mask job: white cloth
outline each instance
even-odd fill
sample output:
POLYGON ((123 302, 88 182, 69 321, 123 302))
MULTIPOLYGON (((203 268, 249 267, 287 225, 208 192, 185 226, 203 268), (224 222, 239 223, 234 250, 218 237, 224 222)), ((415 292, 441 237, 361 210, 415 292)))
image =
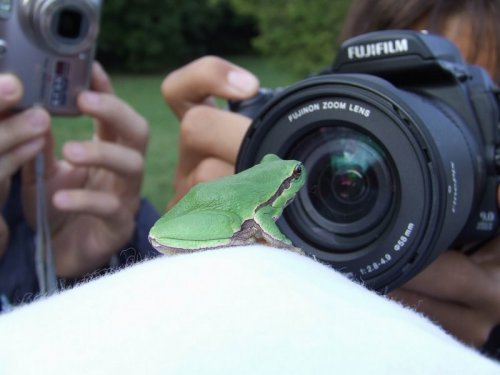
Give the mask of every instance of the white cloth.
POLYGON ((418 314, 365 289, 329 268, 301 255, 258 245, 225 249, 161 258, 139 264, 13 311, 0 317, 0 374, 274 374, 500 374, 500 366, 460 343, 418 314))

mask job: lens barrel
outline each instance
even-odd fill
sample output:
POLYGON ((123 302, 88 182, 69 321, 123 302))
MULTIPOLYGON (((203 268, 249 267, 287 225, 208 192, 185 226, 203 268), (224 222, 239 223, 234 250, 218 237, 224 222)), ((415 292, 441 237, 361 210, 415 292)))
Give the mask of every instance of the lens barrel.
POLYGON ((27 31, 54 53, 62 55, 74 55, 89 49, 95 44, 98 33, 100 12, 97 1, 85 0, 80 1, 62 0, 42 0, 28 2, 20 11, 21 22, 27 31))
POLYGON ((360 74, 334 74, 310 78, 290 87, 267 104, 257 116, 244 139, 237 162, 237 172, 257 163, 266 153, 274 153, 283 158, 301 160, 308 172, 307 183, 277 223, 294 244, 319 260, 329 264, 375 290, 386 292, 404 283, 434 259, 451 244, 467 221, 473 204, 479 154, 465 125, 459 117, 443 109, 442 103, 399 89, 378 77, 360 74))

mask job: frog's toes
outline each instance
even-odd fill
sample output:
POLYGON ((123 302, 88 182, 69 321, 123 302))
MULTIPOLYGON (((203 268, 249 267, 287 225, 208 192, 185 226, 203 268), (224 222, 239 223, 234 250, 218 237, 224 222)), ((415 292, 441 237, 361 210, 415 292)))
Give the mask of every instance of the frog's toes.
POLYGON ((241 224, 241 229, 234 233, 231 237, 230 244, 233 246, 243 245, 248 244, 255 243, 260 236, 260 229, 253 219, 248 219, 241 224))

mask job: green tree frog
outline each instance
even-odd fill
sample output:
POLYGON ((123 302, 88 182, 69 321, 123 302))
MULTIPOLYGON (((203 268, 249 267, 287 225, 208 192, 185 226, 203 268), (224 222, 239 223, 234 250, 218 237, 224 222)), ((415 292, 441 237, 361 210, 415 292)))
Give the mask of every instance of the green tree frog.
POLYGON ((154 224, 149 233, 149 240, 155 249, 163 253, 170 254, 192 252, 200 250, 231 246, 246 245, 261 241, 275 247, 286 248, 301 253, 300 249, 294 247, 289 239, 281 233, 275 222, 279 218, 287 204, 291 202, 306 180, 306 173, 302 164, 294 160, 283 160, 274 154, 267 154, 258 165, 234 175, 196 185, 172 208, 154 224))

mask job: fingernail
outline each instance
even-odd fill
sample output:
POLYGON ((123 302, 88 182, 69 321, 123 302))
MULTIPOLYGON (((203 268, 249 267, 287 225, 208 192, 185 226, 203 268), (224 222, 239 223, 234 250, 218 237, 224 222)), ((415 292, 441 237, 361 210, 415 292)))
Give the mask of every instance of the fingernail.
POLYGON ((64 207, 68 206, 68 204, 70 200, 69 194, 68 194, 64 192, 57 192, 53 197, 53 201, 56 206, 61 208, 64 207))
POLYGON ((247 94, 253 92, 259 85, 258 80, 251 74, 244 71, 232 70, 227 74, 227 80, 232 87, 243 94, 247 94))
POLYGON ((90 106, 98 106, 100 103, 100 95, 96 93, 89 91, 87 91, 82 93, 82 98, 85 103, 86 104, 90 106))
POLYGON ((5 76, 0 76, 0 95, 1 93, 3 99, 11 99, 18 96, 20 88, 14 77, 13 77, 9 75, 3 75, 5 76))
POLYGON ((34 129, 39 130, 44 130, 48 128, 50 122, 49 117, 45 111, 41 109, 37 108, 34 108, 29 111, 28 115, 28 119, 29 123, 34 129))
POLYGON ((64 148, 71 158, 75 160, 83 160, 85 157, 86 150, 85 149, 81 144, 73 142, 71 142, 66 144, 64 148))

